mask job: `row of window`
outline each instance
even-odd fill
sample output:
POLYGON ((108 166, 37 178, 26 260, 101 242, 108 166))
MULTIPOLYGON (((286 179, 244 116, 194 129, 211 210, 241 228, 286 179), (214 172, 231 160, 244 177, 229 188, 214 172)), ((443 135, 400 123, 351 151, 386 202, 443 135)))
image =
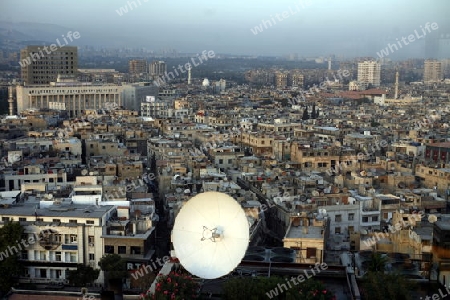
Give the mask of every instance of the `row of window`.
MULTIPOLYGON (((342 222, 342 215, 335 215, 335 222, 342 222)), ((348 213, 348 221, 353 221, 354 219, 355 214, 354 213, 350 213, 349 215, 348 213)), ((378 216, 372 216, 371 218, 371 222, 378 222, 378 216)), ((369 222, 369 217, 362 217, 362 222, 365 223, 369 222)))
MULTIPOLYGON (((11 217, 2 217, 2 221, 13 221, 15 220, 11 217)), ((34 221, 44 222, 44 219, 42 218, 36 218, 35 220, 33 216, 33 219, 28 220, 30 221, 34 221)), ((86 224, 90 225, 94 225, 96 223, 92 220, 88 220, 87 219, 86 224)), ((69 223, 77 224, 78 222, 78 220, 74 219, 69 219, 69 223)), ((23 217, 19 217, 19 222, 26 222, 27 220, 27 218, 23 217)), ((52 222, 55 223, 60 223, 61 221, 61 219, 52 219, 52 222)), ((48 220, 45 221, 49 222, 48 220)))
MULTIPOLYGON (((62 253, 61 251, 39 251, 35 250, 33 254, 34 254, 34 259, 32 260, 43 261, 48 261, 67 262, 76 263, 78 260, 77 252, 66 252, 62 253), (63 259, 64 256, 64 261, 63 259)), ((21 252, 21 259, 26 260, 30 259, 29 255, 29 251, 25 250, 21 252)), ((94 254, 89 254, 89 256, 90 260, 94 260, 94 254)))
POLYGON ((110 245, 105 245, 104 252, 106 254, 141 254, 141 247, 139 246, 130 246, 129 253, 127 253, 127 246, 117 246, 117 250, 116 252, 115 249, 116 246, 110 245))

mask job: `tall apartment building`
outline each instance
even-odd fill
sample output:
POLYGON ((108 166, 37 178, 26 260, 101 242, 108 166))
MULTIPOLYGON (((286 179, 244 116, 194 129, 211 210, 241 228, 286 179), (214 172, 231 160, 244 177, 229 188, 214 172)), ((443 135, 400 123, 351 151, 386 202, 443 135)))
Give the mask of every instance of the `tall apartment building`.
POLYGON ((376 87, 380 86, 380 81, 381 65, 375 61, 366 61, 362 62, 358 62, 358 71, 357 80, 358 82, 370 84, 376 87))
POLYGON ((150 75, 155 76, 159 76, 164 75, 167 70, 167 66, 165 62, 163 61, 153 61, 150 65, 150 75))
POLYGON ((285 72, 276 72, 275 75, 275 84, 276 88, 285 88, 287 85, 288 74, 285 72))
POLYGON ((73 46, 66 46, 58 48, 54 51, 44 51, 42 46, 28 46, 23 49, 20 52, 21 78, 26 85, 47 84, 56 81, 58 75, 66 75, 75 76, 78 69, 78 60, 77 47, 73 46))
POLYGON ((443 76, 442 69, 442 64, 440 61, 434 60, 425 60, 424 65, 424 71, 423 80, 424 82, 431 81, 438 81, 442 80, 443 76))
POLYGON ((302 88, 304 84, 304 75, 301 74, 299 70, 291 70, 293 71, 289 72, 287 79, 287 82, 288 86, 294 87, 298 87, 302 88))
POLYGON ((130 60, 129 63, 129 73, 132 74, 137 74, 148 73, 148 62, 145 60, 141 59, 138 59, 134 60, 130 60))

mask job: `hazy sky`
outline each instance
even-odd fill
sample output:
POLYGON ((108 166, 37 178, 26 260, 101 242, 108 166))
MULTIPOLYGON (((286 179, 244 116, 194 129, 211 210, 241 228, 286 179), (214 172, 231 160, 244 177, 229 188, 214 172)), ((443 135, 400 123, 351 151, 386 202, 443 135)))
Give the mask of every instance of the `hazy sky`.
MULTIPOLYGON (((205 50, 213 50, 218 53, 278 55, 282 54, 297 53, 301 56, 312 56, 333 54, 350 56, 355 55, 364 55, 373 56, 391 40, 412 34, 429 22, 436 22, 440 26, 433 34, 450 34, 450 21, 446 18, 450 10, 450 0, 296 0, 292 1, 284 0, 194 0, 190 1, 172 0, 16 0, 0 0, 0 20, 14 22, 35 22, 61 25, 80 32, 80 43, 96 40, 101 44, 135 47, 144 46, 155 50, 173 48, 181 51, 194 52, 205 50), (267 28, 255 35, 251 30, 260 25, 263 20, 272 21, 272 27, 267 23, 267 28), (128 12, 119 15, 120 7, 127 7, 128 12), (286 10, 285 18, 281 15, 286 10)), ((391 54, 405 56, 419 54, 424 51, 425 37, 391 54)))

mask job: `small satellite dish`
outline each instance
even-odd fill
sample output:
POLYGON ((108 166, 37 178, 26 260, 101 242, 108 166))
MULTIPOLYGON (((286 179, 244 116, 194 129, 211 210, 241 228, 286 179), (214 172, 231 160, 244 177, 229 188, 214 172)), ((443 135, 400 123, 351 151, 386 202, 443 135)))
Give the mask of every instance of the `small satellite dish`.
POLYGON ((360 172, 360 175, 364 177, 367 176, 367 172, 363 170, 363 171, 360 172))
POLYGON ((361 229, 360 232, 361 234, 366 235, 368 234, 367 230, 363 229, 361 229))
POLYGON ((179 188, 176 188, 176 191, 179 195, 179 193, 183 192, 183 189, 179 188))
POLYGON ((49 194, 51 193, 47 194, 47 198, 49 199, 53 199, 53 194, 49 194))
POLYGON ((204 192, 190 199, 181 209, 175 220, 175 222, 172 232, 172 239, 175 252, 182 266, 192 274, 205 279, 215 279, 227 274, 231 271, 240 263, 246 252, 249 242, 249 225, 245 214, 238 202, 226 194, 217 192, 204 192))
POLYGON ((81 172, 82 175, 85 176, 88 174, 88 170, 87 169, 83 169, 81 172))
POLYGON ((181 145, 183 144, 179 143, 176 145, 180 148, 183 146, 181 145))
POLYGON ((315 197, 319 196, 319 192, 315 190, 311 192, 312 196, 316 196, 315 197))
POLYGON ((300 176, 301 174, 302 173, 298 171, 296 172, 295 173, 296 176, 300 176))
POLYGON ((430 223, 435 223, 437 220, 437 216, 432 214, 433 215, 429 215, 428 220, 430 223))

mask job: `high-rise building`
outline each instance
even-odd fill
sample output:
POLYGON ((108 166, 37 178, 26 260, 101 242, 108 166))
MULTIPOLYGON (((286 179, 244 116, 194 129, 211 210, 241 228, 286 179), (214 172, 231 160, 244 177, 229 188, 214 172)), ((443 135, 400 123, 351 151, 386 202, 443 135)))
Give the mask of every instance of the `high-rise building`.
POLYGON ((380 63, 379 63, 375 61, 365 61, 363 62, 359 62, 358 65, 358 70, 357 81, 362 83, 371 84, 371 85, 376 87, 380 86, 380 79, 381 67, 380 63))
POLYGON ((275 84, 276 88, 285 88, 287 85, 287 80, 288 74, 285 72, 275 72, 275 84))
POLYGON ((153 76, 162 76, 166 73, 167 69, 166 63, 163 61, 153 61, 150 65, 150 75, 153 76))
POLYGON ((140 74, 147 73, 148 71, 148 63, 146 60, 140 59, 136 59, 134 60, 130 60, 129 63, 129 73, 132 74, 140 74))
POLYGON ((434 60, 425 60, 424 65, 424 70, 423 81, 426 82, 434 81, 438 81, 442 80, 442 64, 440 61, 434 60))
POLYGON ((77 47, 73 46, 66 46, 59 48, 49 48, 53 51, 49 51, 48 47, 42 46, 28 46, 20 51, 21 78, 26 85, 47 84, 56 81, 58 75, 71 76, 75 76, 78 68, 78 60, 77 47))
POLYGON ((288 74, 287 81, 288 86, 294 87, 298 87, 302 88, 304 84, 304 75, 300 73, 300 70, 293 70, 288 74))

